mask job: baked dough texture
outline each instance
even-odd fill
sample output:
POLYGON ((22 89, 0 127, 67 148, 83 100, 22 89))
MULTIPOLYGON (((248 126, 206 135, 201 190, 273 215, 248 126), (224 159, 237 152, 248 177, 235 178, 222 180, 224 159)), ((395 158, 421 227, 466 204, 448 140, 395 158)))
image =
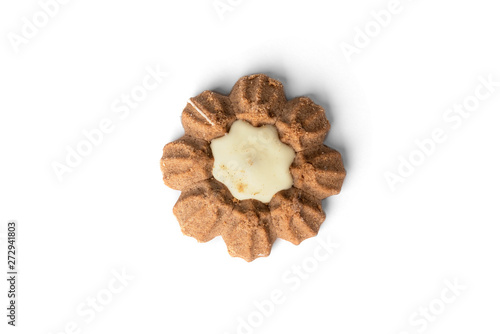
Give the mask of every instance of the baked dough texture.
POLYGON ((165 145, 160 163, 164 183, 171 188, 182 191, 173 211, 184 234, 195 238, 200 242, 206 242, 221 234, 230 255, 252 261, 258 257, 268 256, 277 237, 298 245, 304 240, 316 235, 325 218, 321 203, 322 199, 339 193, 346 175, 341 156, 339 152, 323 144, 330 127, 323 108, 307 97, 298 97, 291 100, 286 99, 282 83, 263 74, 255 74, 239 78, 228 97, 208 90, 189 100, 182 113, 181 121, 186 134, 177 140, 165 145), (225 185, 213 178, 212 173, 214 161, 210 147, 211 140, 225 135, 235 120, 243 120, 256 127, 275 124, 281 141, 294 149, 296 155, 290 169, 294 184, 291 188, 277 192, 268 204, 253 199, 239 200, 233 197, 225 185))

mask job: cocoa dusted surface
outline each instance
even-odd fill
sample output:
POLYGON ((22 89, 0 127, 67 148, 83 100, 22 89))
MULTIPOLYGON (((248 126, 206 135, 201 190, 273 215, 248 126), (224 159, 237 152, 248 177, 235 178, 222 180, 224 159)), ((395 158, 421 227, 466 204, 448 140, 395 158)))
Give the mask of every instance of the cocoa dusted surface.
POLYGON ((168 187, 183 191, 174 207, 174 213, 184 234, 195 238, 200 242, 206 242, 219 235, 223 237, 230 255, 252 261, 258 257, 269 256, 275 238, 280 238, 298 245, 304 240, 316 235, 325 218, 321 203, 322 199, 339 193, 346 174, 340 153, 322 143, 331 127, 322 108, 307 97, 300 97, 286 101, 282 83, 261 73, 239 78, 228 97, 208 90, 190 99, 182 114, 182 123, 186 134, 178 140, 165 145, 160 163, 164 182, 168 187), (295 184, 290 188, 276 193, 268 205, 253 199, 240 201, 233 197, 227 187, 212 177, 213 157, 210 148, 210 141, 226 134, 236 119, 246 121, 256 127, 269 124, 276 126, 281 141, 295 149, 296 157, 289 169, 295 184))

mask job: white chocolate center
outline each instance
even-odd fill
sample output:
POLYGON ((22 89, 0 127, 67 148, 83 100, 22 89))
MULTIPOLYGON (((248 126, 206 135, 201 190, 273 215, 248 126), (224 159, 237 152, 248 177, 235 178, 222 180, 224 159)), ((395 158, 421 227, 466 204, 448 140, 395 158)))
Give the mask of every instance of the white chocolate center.
POLYGON ((278 191, 290 188, 293 183, 289 168, 295 157, 295 153, 293 149, 280 141, 276 127, 272 125, 267 125, 260 127, 254 127, 245 121, 237 120, 232 125, 228 134, 222 137, 213 140, 210 145, 214 158, 213 177, 226 185, 234 197, 240 200, 249 199, 255 199, 267 204, 278 191))

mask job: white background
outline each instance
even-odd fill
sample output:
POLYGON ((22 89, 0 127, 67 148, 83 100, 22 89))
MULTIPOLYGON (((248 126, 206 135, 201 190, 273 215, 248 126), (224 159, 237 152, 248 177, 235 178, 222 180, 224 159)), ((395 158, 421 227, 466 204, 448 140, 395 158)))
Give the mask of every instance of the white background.
POLYGON ((69 1, 16 51, 9 38, 22 34, 23 16, 31 21, 41 7, 36 0, 3 1, 0 6, 0 163, 0 222, 4 238, 8 219, 19 220, 19 265, 18 328, 6 326, 7 284, 3 278, 0 285, 1 333, 391 333, 499 333, 500 302, 499 160, 500 86, 458 125, 444 120, 447 109, 473 95, 481 77, 500 81, 499 9, 492 0, 457 1, 401 0, 399 12, 350 58, 345 56, 340 46, 354 43, 358 29, 374 28, 372 12, 386 9, 390 1, 238 0, 220 17, 211 0, 69 1), (342 152, 348 174, 341 194, 323 201, 327 217, 317 237, 296 246, 278 239, 270 256, 250 263, 229 256, 221 237, 203 245, 182 234, 171 209, 180 193, 163 186, 159 165, 163 145, 183 135, 180 116, 187 99, 206 89, 227 93, 240 76, 262 72, 283 81, 288 98, 306 94, 325 107, 332 129, 325 143, 342 152), (59 182, 51 164, 65 161, 68 146, 74 148, 85 138, 82 131, 94 129, 107 117, 115 126, 82 162, 59 182), (414 141, 429 138, 435 128, 442 128, 447 138, 392 191, 384 175, 397 172, 400 156, 406 159, 418 148, 414 141), (163 82, 123 120, 112 109, 113 102, 142 83, 148 66, 170 72, 163 82), (90 299, 112 297, 93 319, 78 312, 90 299), (115 271, 123 271, 133 277, 118 294, 106 291, 115 271), (318 263, 314 256, 320 241, 335 240, 341 246, 318 263), (269 299, 273 290, 282 291, 284 301, 262 314, 254 304, 269 299), (447 280, 465 287, 449 304, 439 301, 447 280), (432 306, 438 314, 427 320, 417 313, 432 306), (293 266, 311 271, 301 278, 290 271, 293 266))

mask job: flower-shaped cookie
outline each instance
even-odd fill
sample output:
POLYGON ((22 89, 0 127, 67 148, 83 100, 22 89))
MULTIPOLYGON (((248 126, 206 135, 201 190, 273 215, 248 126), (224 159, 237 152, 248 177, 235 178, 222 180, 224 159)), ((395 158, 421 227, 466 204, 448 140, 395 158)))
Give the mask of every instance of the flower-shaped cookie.
POLYGON ((186 135, 164 147, 161 162, 164 184, 182 192, 173 210, 184 234, 195 238, 200 242, 206 242, 219 235, 223 237, 230 255, 251 261, 258 257, 269 255, 274 241, 279 238, 298 244, 305 239, 316 235, 325 217, 321 204, 322 199, 339 193, 346 174, 340 153, 322 144, 330 127, 323 108, 305 96, 286 101, 282 83, 263 74, 244 76, 237 82, 228 97, 208 90, 190 99, 182 114, 182 122, 186 135), (226 186, 213 177, 214 159, 210 145, 212 140, 226 135, 235 120, 243 120, 255 127, 274 124, 282 143, 289 145, 295 152, 295 157, 289 169, 294 186, 276 193, 268 204, 255 199, 237 200, 226 186))

